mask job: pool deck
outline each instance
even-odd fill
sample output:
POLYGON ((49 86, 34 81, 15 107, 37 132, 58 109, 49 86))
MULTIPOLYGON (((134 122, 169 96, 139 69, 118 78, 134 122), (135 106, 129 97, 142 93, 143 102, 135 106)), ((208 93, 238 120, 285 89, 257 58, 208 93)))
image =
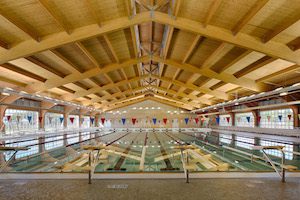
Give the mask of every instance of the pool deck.
POLYGON ((156 180, 94 180, 92 184, 87 184, 87 180, 4 180, 0 182, 0 199, 10 200, 13 199, 37 199, 50 200, 87 199, 91 200, 96 199, 129 200, 151 200, 170 199, 174 200, 181 199, 189 199, 230 200, 254 200, 261 199, 268 200, 283 199, 287 200, 291 199, 299 199, 300 193, 300 178, 290 178, 284 184, 277 179, 192 179, 189 184, 180 179, 156 180), (127 185, 127 188, 108 188, 110 185, 127 185))

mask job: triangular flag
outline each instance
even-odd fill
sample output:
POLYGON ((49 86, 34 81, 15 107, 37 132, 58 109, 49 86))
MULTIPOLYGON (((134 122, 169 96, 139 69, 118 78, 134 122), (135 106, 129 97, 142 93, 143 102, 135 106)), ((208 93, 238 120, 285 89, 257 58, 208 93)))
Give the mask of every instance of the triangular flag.
POLYGON ((219 121, 221 119, 218 117, 217 116, 216 121, 219 125, 219 121))
POLYGON ((137 119, 132 119, 133 126, 134 124, 135 126, 136 120, 137 119))
POLYGON ((226 117, 227 122, 229 123, 230 119, 230 117, 226 117))
POLYGON ((246 118, 249 124, 250 120, 250 117, 246 117, 246 118))
POLYGON ((282 119, 282 115, 278 115, 279 120, 281 121, 282 119))
POLYGON ((268 121, 270 121, 271 117, 272 116, 267 116, 268 121))
POLYGON ((189 118, 185 118, 185 123, 188 124, 189 118))
POLYGON ((19 122, 19 121, 21 117, 22 116, 16 116, 17 122, 19 122))
POLYGON ((60 118, 60 123, 62 123, 64 119, 65 118, 60 118))
POLYGON ((71 123, 73 124, 74 120, 74 118, 70 118, 71 123))
POLYGON ((102 125, 103 123, 104 125, 105 119, 106 118, 101 118, 102 125))
POLYGON ((12 116, 7 116, 8 123, 10 121, 11 117, 12 116))
POLYGON ((259 122, 261 121, 261 116, 257 116, 258 123, 259 122))
POLYGON ((125 125, 126 119, 123 118, 122 120, 123 124, 124 125, 125 125))
POLYGON ((27 117, 30 124, 32 117, 30 116, 27 117))
POLYGON ((289 120, 291 120, 291 115, 288 115, 289 120))
POLYGON ((241 117, 237 117, 237 121, 240 122, 241 117))
POLYGON ((198 125, 199 118, 195 118, 196 125, 197 123, 198 125))
POLYGON ((90 118, 92 124, 94 124, 94 122, 95 118, 90 118))
POLYGON ((166 126, 167 120, 167 119, 163 119, 163 124, 164 122, 166 126))
POLYGON ((53 117, 49 117, 49 122, 51 125, 53 117))
POLYGON ((155 118, 152 119, 154 124, 155 126, 156 124, 157 119, 155 118))

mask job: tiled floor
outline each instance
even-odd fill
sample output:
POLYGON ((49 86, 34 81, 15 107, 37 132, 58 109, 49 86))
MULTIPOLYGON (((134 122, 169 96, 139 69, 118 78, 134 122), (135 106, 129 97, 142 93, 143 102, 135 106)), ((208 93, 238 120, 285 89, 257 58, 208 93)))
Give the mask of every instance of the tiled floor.
POLYGON ((157 199, 170 200, 180 199, 184 200, 199 199, 211 200, 215 199, 222 200, 246 200, 250 199, 257 200, 265 200, 270 199, 275 200, 300 199, 300 178, 288 178, 286 183, 280 182, 280 179, 192 179, 190 183, 185 183, 184 179, 142 180, 93 180, 93 184, 87 184, 87 180, 1 180, 0 185, 0 200, 18 199, 51 200, 67 200, 88 199, 90 200, 97 199, 116 200, 114 199, 127 200, 141 200, 146 199, 153 200, 157 199), (128 185, 128 188, 108 188, 109 185, 128 185))

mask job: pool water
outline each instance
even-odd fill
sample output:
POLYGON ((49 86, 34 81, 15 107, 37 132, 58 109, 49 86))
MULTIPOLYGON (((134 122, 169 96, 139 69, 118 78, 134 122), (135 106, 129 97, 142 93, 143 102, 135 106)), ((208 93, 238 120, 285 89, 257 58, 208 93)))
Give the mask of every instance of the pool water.
MULTIPOLYGON (((188 165, 193 166, 195 172, 208 171, 274 171, 271 165, 263 159, 262 151, 253 151, 251 146, 258 145, 283 145, 288 152, 286 152, 286 164, 300 167, 300 155, 293 155, 293 151, 299 151, 299 140, 288 138, 270 139, 270 137, 259 137, 252 134, 234 133, 227 131, 214 131, 204 132, 188 130, 179 132, 177 131, 148 131, 116 131, 96 132, 87 134, 83 137, 82 133, 72 133, 72 138, 79 137, 75 139, 68 138, 69 143, 63 142, 53 140, 58 145, 52 145, 53 149, 15 159, 9 166, 5 168, 4 172, 83 172, 82 168, 88 165, 88 150, 84 150, 82 146, 89 145, 97 145, 106 144, 105 150, 101 150, 98 161, 95 168, 95 172, 183 172, 183 166, 181 152, 173 147, 191 144, 196 148, 183 151, 185 161, 188 156, 188 165), (250 159, 252 154, 262 158, 262 159, 250 159)), ((275 162, 281 163, 281 152, 277 150, 268 150, 267 153, 271 158, 275 162)), ((92 161, 96 158, 97 151, 92 151, 93 156, 92 161)), ((18 142, 11 145, 18 145, 18 142)), ((42 145, 37 142, 36 145, 42 145)))

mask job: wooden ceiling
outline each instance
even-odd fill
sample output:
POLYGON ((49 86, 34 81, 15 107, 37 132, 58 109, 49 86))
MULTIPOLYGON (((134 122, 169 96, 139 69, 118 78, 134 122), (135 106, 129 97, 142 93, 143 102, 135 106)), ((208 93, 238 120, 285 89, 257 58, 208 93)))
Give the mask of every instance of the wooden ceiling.
POLYGON ((300 0, 157 0, 9 0, 0 2, 0 87, 9 87, 34 94, 49 95, 58 99, 69 101, 107 111, 149 99, 190 110, 218 103, 227 100, 292 84, 300 81, 300 0))

